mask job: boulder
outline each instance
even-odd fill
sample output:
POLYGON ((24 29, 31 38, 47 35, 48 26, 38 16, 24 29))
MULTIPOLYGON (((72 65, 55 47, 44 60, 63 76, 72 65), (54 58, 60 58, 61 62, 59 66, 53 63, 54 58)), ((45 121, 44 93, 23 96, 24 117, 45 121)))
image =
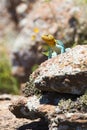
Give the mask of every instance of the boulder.
POLYGON ((41 64, 38 69, 34 72, 32 73, 31 78, 33 82, 33 85, 37 88, 43 91, 53 91, 61 93, 65 93, 81 95, 82 94, 86 91, 87 87, 87 45, 77 45, 77 46, 69 50, 68 52, 61 54, 54 58, 48 60, 41 64))

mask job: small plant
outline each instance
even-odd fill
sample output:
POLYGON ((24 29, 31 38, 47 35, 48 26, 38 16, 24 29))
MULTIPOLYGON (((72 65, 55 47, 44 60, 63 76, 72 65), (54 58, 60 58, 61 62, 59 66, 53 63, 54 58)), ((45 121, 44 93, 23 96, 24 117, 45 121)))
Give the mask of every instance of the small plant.
POLYGON ((87 112, 87 94, 82 95, 79 99, 78 97, 77 101, 79 105, 78 105, 81 111, 83 111, 87 112))
POLYGON ((38 64, 36 64, 32 66, 32 72, 33 72, 38 68, 38 64))
POLYGON ((58 105, 60 109, 64 111, 69 111, 72 107, 73 109, 73 103, 71 99, 67 99, 69 100, 60 100, 59 104, 58 105))
POLYGON ((11 74, 11 65, 9 60, 7 59, 9 59, 8 56, 7 52, 5 48, 6 47, 1 47, 0 45, 0 93, 9 93, 18 94, 19 88, 18 90, 18 85, 17 81, 11 74))
POLYGON ((27 82, 23 90, 23 92, 26 97, 33 95, 40 95, 41 91, 35 87, 33 78, 30 76, 29 78, 29 82, 27 82))
POLYGON ((72 99, 64 100, 63 99, 59 101, 58 105, 60 109, 61 109, 63 113, 68 112, 78 112, 76 111, 83 112, 87 112, 87 94, 85 94, 81 96, 74 101, 70 100, 72 99))

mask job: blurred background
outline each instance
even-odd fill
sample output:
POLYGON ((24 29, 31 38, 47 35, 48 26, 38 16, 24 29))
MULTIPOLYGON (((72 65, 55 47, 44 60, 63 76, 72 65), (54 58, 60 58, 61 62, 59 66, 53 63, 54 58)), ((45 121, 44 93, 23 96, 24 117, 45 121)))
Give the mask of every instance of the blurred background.
POLYGON ((38 66, 40 64, 46 60, 47 60, 47 58, 43 53, 47 48, 47 47, 43 42, 41 39, 41 35, 44 34, 50 34, 54 35, 56 39, 58 39, 62 40, 65 45, 65 47, 72 47, 79 44, 87 44, 87 0, 56 0, 0 0, 0 94, 6 93, 17 94, 21 94, 21 90, 25 85, 25 84, 28 80, 29 76, 38 66))

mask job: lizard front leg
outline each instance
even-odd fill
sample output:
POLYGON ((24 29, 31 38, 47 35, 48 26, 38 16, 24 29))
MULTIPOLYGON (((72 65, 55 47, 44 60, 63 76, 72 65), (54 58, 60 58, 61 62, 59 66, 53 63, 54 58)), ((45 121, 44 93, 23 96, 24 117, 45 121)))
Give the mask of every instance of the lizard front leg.
POLYGON ((64 47, 61 46, 61 45, 57 45, 55 46, 61 50, 61 53, 64 53, 65 51, 64 47))
POLYGON ((48 59, 52 58, 52 50, 49 46, 48 49, 48 59))
POLYGON ((56 41, 56 47, 60 49, 62 54, 63 53, 65 52, 65 48, 63 43, 61 42, 63 41, 57 40, 56 41))
POLYGON ((52 53, 52 58, 57 56, 58 55, 55 51, 53 52, 52 53))

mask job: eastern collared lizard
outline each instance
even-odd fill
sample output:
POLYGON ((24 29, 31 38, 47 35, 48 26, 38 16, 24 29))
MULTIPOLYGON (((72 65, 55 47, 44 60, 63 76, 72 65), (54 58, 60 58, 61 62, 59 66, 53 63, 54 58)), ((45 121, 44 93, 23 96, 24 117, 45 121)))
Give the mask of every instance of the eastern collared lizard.
POLYGON ((65 52, 65 48, 64 45, 61 40, 56 40, 53 35, 49 35, 51 34, 47 35, 42 35, 42 39, 48 44, 48 59, 56 56, 61 53, 64 53, 65 52))

